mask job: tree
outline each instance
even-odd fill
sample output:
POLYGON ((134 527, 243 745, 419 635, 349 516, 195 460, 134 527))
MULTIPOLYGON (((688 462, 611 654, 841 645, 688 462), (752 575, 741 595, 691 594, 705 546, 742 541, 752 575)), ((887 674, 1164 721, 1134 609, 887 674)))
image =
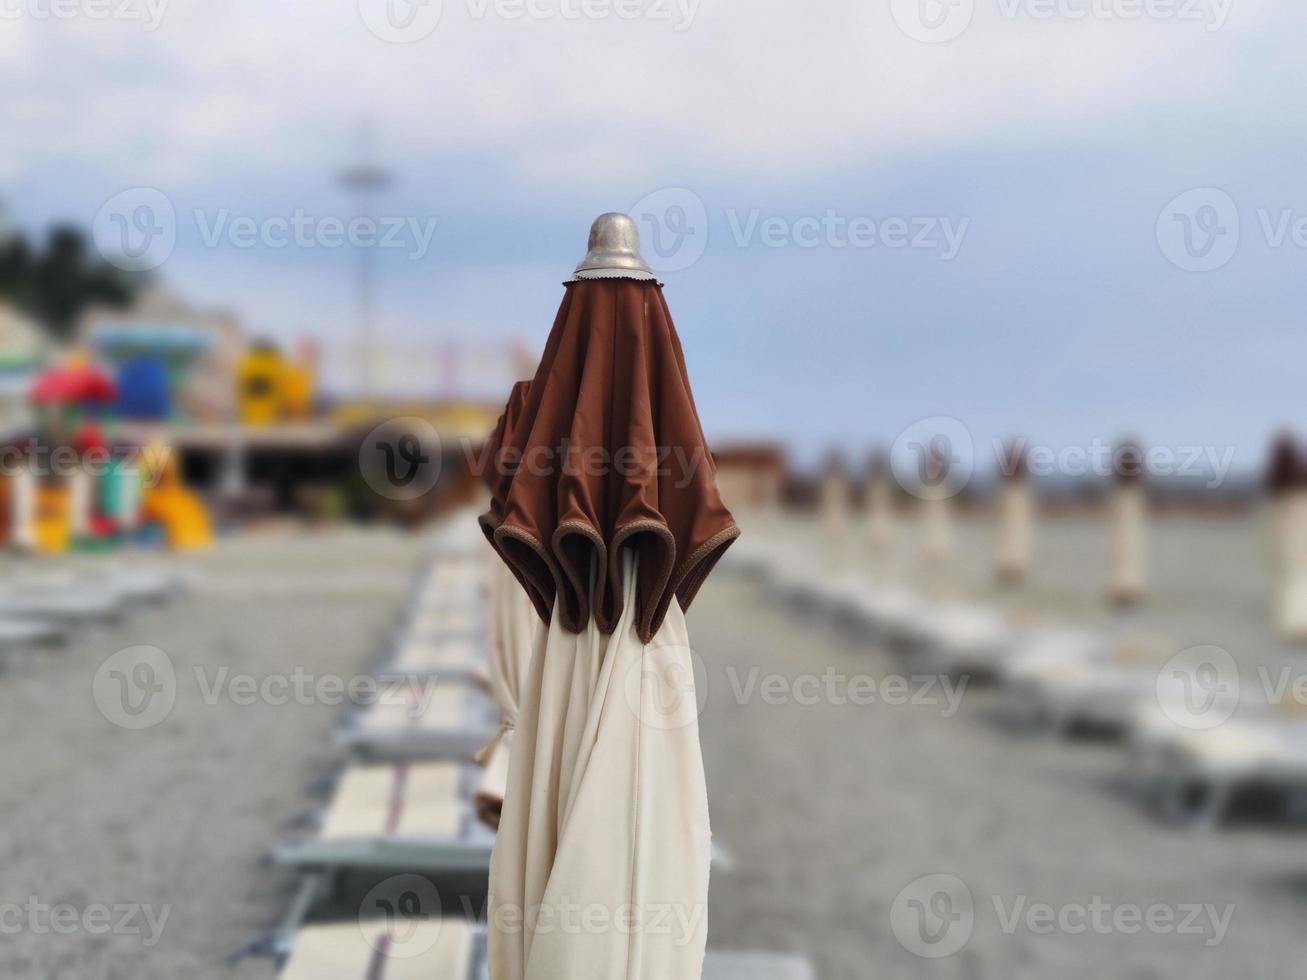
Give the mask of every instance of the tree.
POLYGON ((73 226, 59 225, 50 230, 42 250, 35 249, 23 233, 15 231, 0 239, 0 298, 6 299, 39 323, 52 338, 64 342, 71 337, 84 310, 95 303, 119 308, 129 305, 147 280, 144 276, 123 271, 90 254, 85 235, 73 226))

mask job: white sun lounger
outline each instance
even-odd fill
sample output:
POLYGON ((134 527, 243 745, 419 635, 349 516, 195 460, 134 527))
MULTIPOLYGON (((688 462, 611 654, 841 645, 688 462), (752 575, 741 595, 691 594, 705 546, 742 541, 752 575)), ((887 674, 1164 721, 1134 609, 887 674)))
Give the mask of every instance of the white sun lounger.
POLYGON ((1066 733, 1078 725, 1122 733, 1126 733, 1139 706, 1156 697, 1157 670, 1152 667, 1098 660, 1067 660, 1027 664, 1009 694, 1015 713, 1054 733, 1066 733))
POLYGON ((802 958, 768 953, 749 953, 717 952, 710 949, 706 956, 703 975, 704 980, 815 980, 815 974, 810 964, 802 958))
MULTIPOLYGON (((280 980, 486 980, 488 973, 485 929, 459 919, 401 921, 393 925, 384 919, 305 927, 294 937, 280 980)), ((709 951, 704 962, 703 980, 814 980, 810 964, 800 958, 761 953, 725 953, 709 951)))
POLYGON ((1213 828, 1225 819, 1237 791, 1243 787, 1260 786, 1286 794, 1298 812, 1307 800, 1307 719, 1279 717, 1267 710, 1238 713, 1206 729, 1180 724, 1159 705, 1143 706, 1135 717, 1131 740, 1131 780, 1162 817, 1195 828, 1213 828))
POLYGON ((855 610, 884 640, 892 645, 904 647, 910 645, 921 625, 931 614, 931 603, 919 594, 900 588, 871 589, 856 603, 855 610))
POLYGON ((305 927, 294 937, 287 962, 280 975, 281 980, 477 980, 484 957, 484 935, 463 919, 446 918, 391 922, 384 919, 305 927))
POLYGON ((1020 632, 1014 636, 1012 643, 1001 652, 994 667, 1001 680, 1018 687, 1054 665, 1083 663, 1090 660, 1110 661, 1112 652, 1110 645, 1105 637, 1088 631, 1053 627, 1039 627, 1020 632))
POLYGON ((483 687, 487 684, 487 653, 485 640, 472 635, 431 636, 407 632, 396 645, 394 655, 377 673, 384 678, 406 677, 411 678, 439 678, 457 682, 473 682, 483 687))
POLYGON ((911 644, 933 666, 948 672, 990 675, 1003 651, 1010 648, 1014 640, 1014 634, 999 611, 984 606, 957 603, 935 605, 928 614, 910 628, 911 644))
POLYGON ((494 735, 498 725, 492 701, 478 688, 428 678, 425 682, 408 685, 353 716, 338 736, 340 743, 371 758, 394 759, 471 759, 494 735))
POLYGON ((478 821, 470 800, 475 770, 455 763, 397 764, 348 768, 343 775, 331 801, 322 814, 317 835, 308 840, 286 844, 273 851, 273 858, 279 865, 310 869, 366 869, 394 873, 409 872, 488 872, 494 833, 478 821))
POLYGON ((1008 714, 1013 719, 1061 734, 1079 724, 1126 732, 1139 704, 1156 695, 1157 667, 1115 660, 1107 639, 1092 633, 1057 629, 1040 629, 1022 634, 1010 653, 999 662, 998 673, 1005 685, 1008 714))
POLYGON ((412 611, 407 628, 408 635, 424 638, 460 637, 476 639, 484 638, 486 634, 486 616, 484 608, 480 604, 443 606, 435 608, 419 607, 412 611))
POLYGON ((43 568, 24 575, 21 579, 11 584, 19 593, 34 592, 63 593, 89 590, 98 593, 110 593, 120 602, 130 604, 160 601, 181 590, 184 580, 177 574, 160 569, 134 568, 116 564, 110 565, 98 565, 70 568, 43 568))
POLYGON ((70 624, 110 621, 120 616, 124 603, 115 592, 100 586, 79 585, 71 588, 51 590, 22 586, 0 590, 0 617, 42 620, 70 624))
POLYGON ((67 632, 65 628, 55 622, 14 618, 0 619, 0 650, 14 649, 58 641, 66 636, 67 632))

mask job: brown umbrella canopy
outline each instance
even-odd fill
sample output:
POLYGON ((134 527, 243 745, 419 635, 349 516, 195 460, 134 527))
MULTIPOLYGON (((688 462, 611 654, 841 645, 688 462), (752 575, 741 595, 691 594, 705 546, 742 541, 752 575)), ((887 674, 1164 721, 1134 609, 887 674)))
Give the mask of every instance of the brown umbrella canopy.
POLYGON ((505 457, 504 448, 505 434, 513 430, 521 414, 531 382, 519 381, 513 385, 504 411, 500 416, 494 430, 488 438, 481 455, 481 480, 491 494, 490 509, 477 519, 491 546, 495 547, 494 532, 503 520, 503 505, 510 486, 515 468, 505 457))
POLYGON ((631 547, 640 559, 635 621, 641 641, 650 642, 674 597, 687 609, 712 567, 739 533, 716 488, 714 465, 703 436, 679 341, 659 283, 652 280, 605 278, 569 282, 536 375, 526 390, 516 419, 507 411, 495 462, 498 479, 491 510, 481 519, 500 554, 524 584, 540 616, 548 623, 557 597, 563 627, 578 633, 592 616, 602 632, 611 632, 623 612, 620 548, 631 547))

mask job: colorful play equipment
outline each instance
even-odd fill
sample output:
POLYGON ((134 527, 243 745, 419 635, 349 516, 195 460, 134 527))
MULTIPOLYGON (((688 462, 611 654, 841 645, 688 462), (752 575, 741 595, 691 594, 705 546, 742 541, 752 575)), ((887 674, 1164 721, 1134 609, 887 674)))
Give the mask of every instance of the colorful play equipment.
POLYGON ((311 346, 304 346, 298 359, 293 361, 285 357, 275 345, 264 341, 251 346, 237 364, 238 413, 242 424, 249 427, 266 427, 287 422, 305 421, 310 417, 315 390, 315 354, 311 346))
MULTIPOLYGON (((26 551, 53 554, 74 550, 106 550, 161 537, 174 549, 191 550, 208 546, 213 539, 208 514, 201 500, 183 487, 179 465, 167 446, 156 443, 143 452, 139 446, 106 437, 114 407, 123 405, 123 389, 82 355, 37 376, 28 394, 39 427, 36 433, 8 448, 5 487, 0 496, 8 544, 26 551)), ((167 411, 167 386, 159 364, 145 366, 144 361, 126 370, 129 402, 136 410, 167 411)))
POLYGON ((181 479, 177 459, 165 446, 157 444, 148 448, 144 455, 147 478, 142 500, 142 513, 145 519, 159 523, 166 532, 168 545, 174 550, 185 551, 201 550, 210 547, 213 541, 213 533, 208 513, 198 496, 186 489, 181 479))
POLYGON ((208 353, 211 345, 209 337, 202 331, 176 326, 165 327, 142 324, 128 324, 97 331, 94 340, 95 353, 115 371, 118 394, 114 409, 117 418, 135 421, 163 421, 175 419, 181 414, 182 392, 189 385, 196 364, 208 353))

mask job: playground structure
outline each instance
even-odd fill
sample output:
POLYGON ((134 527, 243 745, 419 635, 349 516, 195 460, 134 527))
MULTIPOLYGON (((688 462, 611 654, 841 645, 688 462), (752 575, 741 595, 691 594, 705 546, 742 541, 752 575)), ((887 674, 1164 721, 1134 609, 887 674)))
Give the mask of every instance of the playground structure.
POLYGON ((127 544, 150 544, 160 541, 179 551, 206 547, 213 540, 207 513, 201 501, 183 487, 167 445, 145 446, 105 435, 115 427, 115 413, 125 391, 81 353, 37 376, 27 395, 36 424, 30 434, 9 437, 4 456, 0 502, 7 545, 36 554, 114 550, 127 544))

